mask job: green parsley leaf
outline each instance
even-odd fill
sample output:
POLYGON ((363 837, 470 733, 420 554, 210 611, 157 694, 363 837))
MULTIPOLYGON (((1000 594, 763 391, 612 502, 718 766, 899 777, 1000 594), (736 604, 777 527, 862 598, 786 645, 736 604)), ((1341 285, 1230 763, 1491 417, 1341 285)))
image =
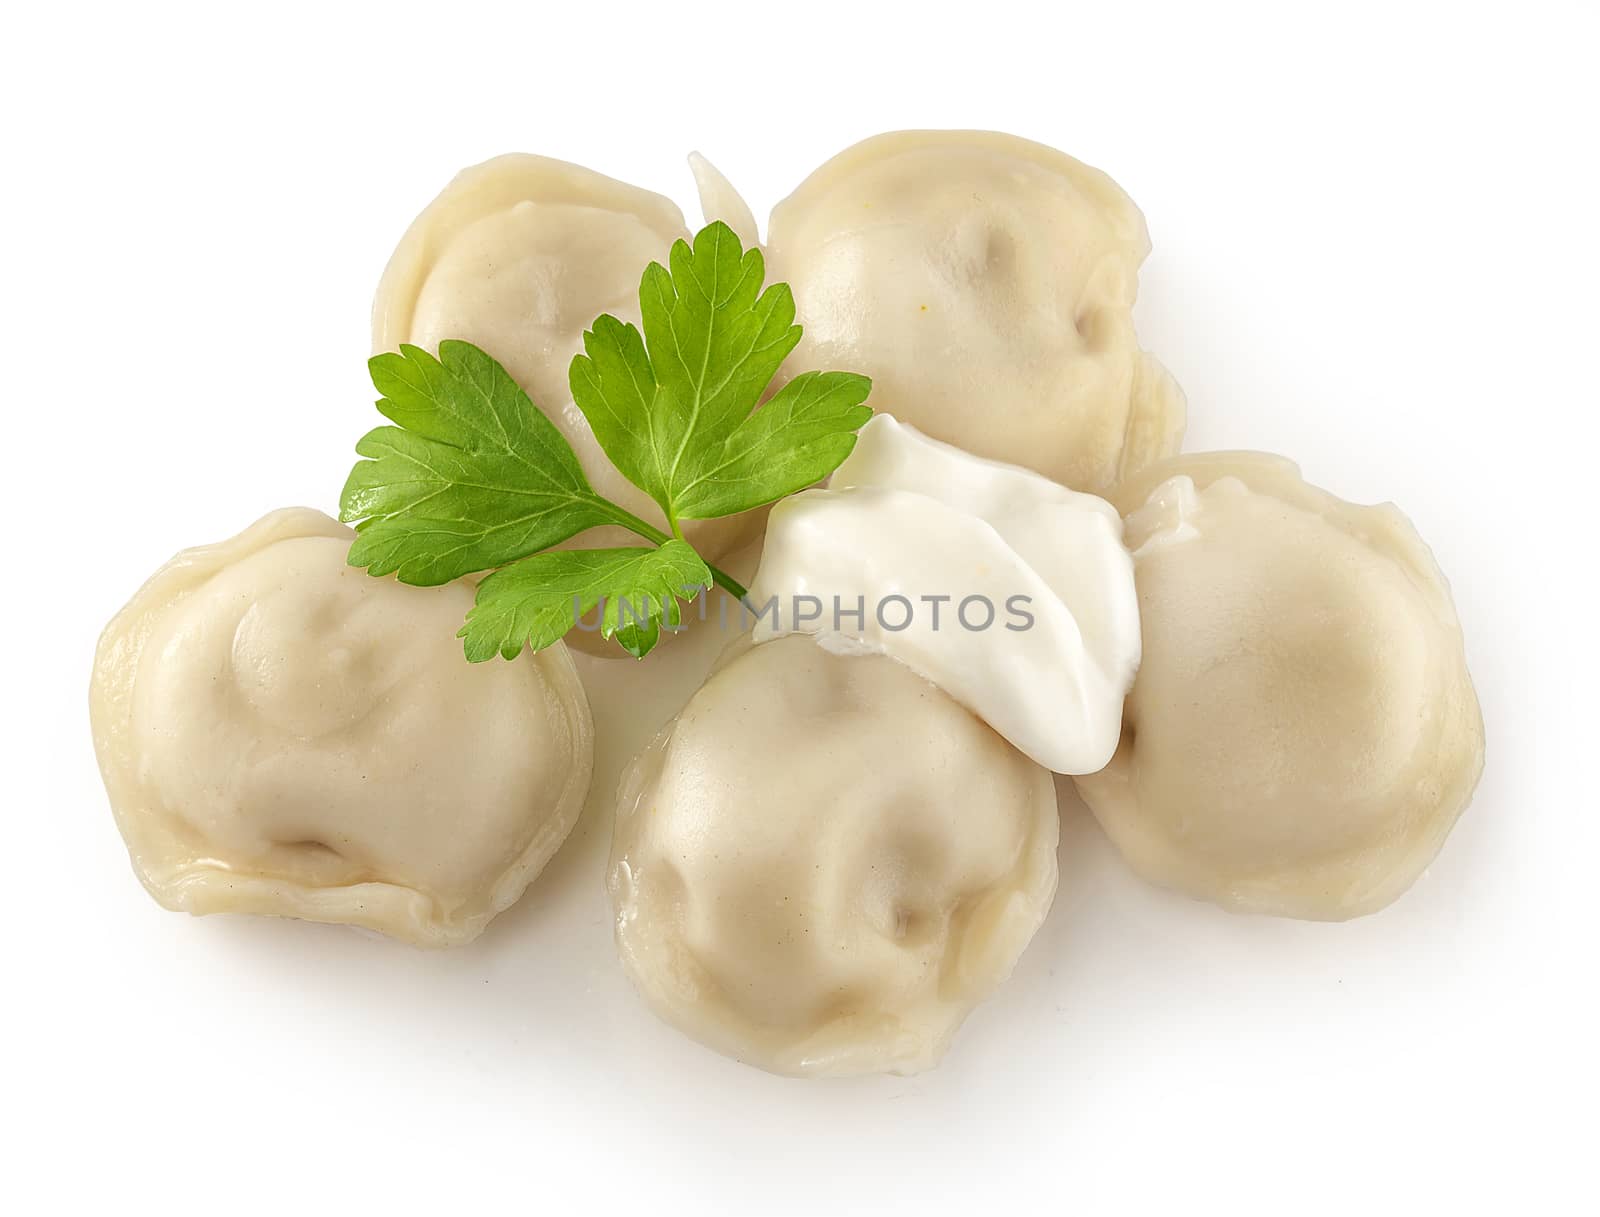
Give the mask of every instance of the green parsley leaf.
POLYGON ((712 572, 688 543, 671 538, 658 547, 554 551, 534 555, 495 572, 479 585, 475 604, 458 636, 463 638, 467 659, 476 662, 494 657, 514 658, 525 646, 537 650, 550 645, 603 602, 600 632, 640 658, 658 641, 661 622, 676 628, 683 621, 678 596, 689 597, 712 584, 712 572))
POLYGON ((795 378, 734 430, 717 450, 698 460, 694 477, 683 485, 677 505, 679 517, 699 519, 731 515, 771 502, 815 484, 836 469, 855 446, 856 432, 873 414, 864 404, 872 386, 868 377, 846 372, 806 372, 795 378))
POLYGON ((575 357, 568 376, 573 395, 604 450, 622 472, 659 502, 669 521, 727 515, 769 503, 825 477, 854 446, 854 433, 872 413, 862 405, 871 386, 866 378, 844 373, 819 373, 799 378, 757 411, 760 398, 800 338, 791 291, 783 283, 761 290, 765 266, 759 249, 743 250, 731 229, 718 221, 701 230, 692 246, 680 239, 670 250, 671 271, 653 262, 644 273, 640 293, 644 332, 605 315, 584 336, 585 354, 575 357))
POLYGON ((551 645, 602 602, 601 633, 640 658, 682 619, 679 598, 716 583, 741 598, 745 590, 727 574, 704 562, 682 536, 681 520, 730 516, 768 503, 825 478, 855 446, 855 432, 870 416, 867 378, 844 372, 804 372, 760 406, 773 378, 800 338, 791 292, 782 283, 762 290, 764 262, 758 249, 744 250, 730 228, 718 221, 670 249, 670 270, 652 262, 644 271, 640 292, 643 332, 608 315, 596 319, 568 373, 573 397, 615 467, 663 507, 672 535, 595 492, 562 433, 492 357, 465 341, 441 341, 438 358, 411 344, 369 361, 380 412, 393 422, 363 436, 340 502, 341 518, 357 527, 348 562, 413 584, 436 585, 490 569, 460 635, 468 658, 476 662, 551 645), (555 551, 549 548, 597 524, 621 524, 656 548, 555 551))
POLYGON ((348 560, 375 575, 394 573, 405 583, 436 585, 519 558, 562 541, 593 525, 618 521, 610 504, 591 489, 569 444, 502 367, 482 351, 466 342, 444 341, 438 359, 414 345, 374 357, 369 364, 373 383, 383 396, 377 409, 399 425, 375 428, 358 442, 356 452, 367 459, 354 465, 341 496, 341 520, 361 522, 348 560))

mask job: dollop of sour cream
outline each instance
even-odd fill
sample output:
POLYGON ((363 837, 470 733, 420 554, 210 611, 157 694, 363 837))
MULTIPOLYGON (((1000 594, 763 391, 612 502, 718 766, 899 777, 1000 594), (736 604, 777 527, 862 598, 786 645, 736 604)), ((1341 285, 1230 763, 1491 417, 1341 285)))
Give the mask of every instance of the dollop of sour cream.
POLYGON ((1140 662, 1140 624, 1132 561, 1122 542, 1122 518, 1104 499, 1073 491, 1028 470, 970 455, 880 413, 866 424, 852 453, 823 488, 782 500, 772 511, 763 556, 748 599, 757 614, 753 634, 757 643, 789 633, 811 633, 828 649, 887 654, 938 686, 1040 765, 1064 774, 1094 773, 1109 763, 1120 737, 1123 702, 1140 662))

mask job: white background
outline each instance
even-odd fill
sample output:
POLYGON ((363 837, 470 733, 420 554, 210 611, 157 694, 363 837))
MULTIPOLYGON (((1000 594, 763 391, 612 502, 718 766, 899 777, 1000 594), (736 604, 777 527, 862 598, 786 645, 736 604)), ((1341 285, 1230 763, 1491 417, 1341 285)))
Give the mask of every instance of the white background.
MULTIPOLYGON (((1013 1203, 1071 1212, 1468 1211, 1515 1201, 1535 1212, 1595 1211, 1596 998, 1595 432, 1598 293, 1594 5, 1164 6, 779 4, 626 6, 524 2, 499 6, 27 6, 9 10, 0 50, 4 188, 5 633, 4 1002, 0 1207, 20 1215, 85 1201, 253 1212, 887 1212, 1013 1203), (180 546, 221 538, 282 503, 333 507, 357 436, 375 420, 364 367, 371 288, 404 226, 459 167, 511 149, 555 154, 673 195, 696 217, 683 154, 701 148, 746 192, 759 216, 822 160, 863 135, 903 126, 999 127, 1059 146, 1113 174, 1146 211, 1156 246, 1141 283, 1140 332, 1189 392, 1191 449, 1249 445, 1297 457, 1311 479, 1355 500, 1397 499, 1450 573, 1488 728, 1489 763, 1476 800, 1427 877, 1386 913, 1334 927, 1234 917, 1145 887, 1126 873, 1081 808, 1065 807, 1061 896, 1013 981, 973 1017, 940 1070, 915 1078, 812 1083, 773 1078, 714 1056, 654 1021, 619 973, 600 881, 607 813, 599 805, 527 899, 470 948, 433 955, 319 926, 162 913, 133 880, 94 766, 84 700, 94 636, 141 580, 180 546)), ((613 773, 634 740, 608 740, 600 773, 613 773)), ((595 684, 597 702, 625 698, 614 674, 595 684)))

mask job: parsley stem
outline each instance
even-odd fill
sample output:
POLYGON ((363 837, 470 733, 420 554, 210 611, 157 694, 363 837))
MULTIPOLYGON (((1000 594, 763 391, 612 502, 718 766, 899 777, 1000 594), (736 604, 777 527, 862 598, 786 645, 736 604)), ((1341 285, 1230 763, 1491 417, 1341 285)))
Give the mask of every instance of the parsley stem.
POLYGON ((715 583, 738 600, 743 601, 747 594, 747 589, 717 567, 707 562, 708 569, 715 583))
POLYGON ((670 535, 616 504, 606 500, 598 500, 593 504, 600 508, 621 526, 659 545, 671 539, 670 535))
MULTIPOLYGON (((602 500, 599 504, 616 523, 659 546, 674 537, 612 502, 602 500)), ((742 602, 747 594, 747 589, 725 572, 708 562, 706 564, 715 584, 742 602)), ((680 525, 674 519, 673 526, 677 539, 684 540, 680 525)))

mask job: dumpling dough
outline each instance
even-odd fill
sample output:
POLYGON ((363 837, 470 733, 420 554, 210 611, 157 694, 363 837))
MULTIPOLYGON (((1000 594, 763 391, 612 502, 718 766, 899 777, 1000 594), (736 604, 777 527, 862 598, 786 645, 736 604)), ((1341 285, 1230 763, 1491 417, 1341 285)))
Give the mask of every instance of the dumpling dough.
POLYGON ((1051 777, 934 686, 885 656, 831 654, 808 637, 792 636, 746 649, 716 671, 662 736, 636 760, 622 783, 609 877, 619 947, 626 970, 659 1015, 719 1051, 774 1072, 807 1075, 915 1072, 935 1065, 964 1016, 1005 978, 1047 913, 1056 887, 1057 814, 1051 777))
POLYGON ((1139 266, 1151 248, 1141 213, 1110 177, 1053 149, 1012 136, 981 131, 905 131, 868 138, 825 163, 772 211, 769 227, 769 277, 791 284, 805 336, 791 358, 793 368, 840 368, 873 377, 872 404, 929 435, 981 456, 1027 466, 1074 489, 1101 494, 1126 474, 1178 449, 1185 421, 1184 399, 1172 378, 1137 345, 1132 318, 1139 266))
MULTIPOLYGON (((578 166, 536 155, 508 154, 462 171, 411 225, 394 252, 378 287, 373 310, 373 349, 382 353, 409 342, 435 352, 442 339, 469 340, 499 361, 565 435, 592 485, 602 494, 660 528, 667 526, 658 506, 611 465, 569 392, 571 358, 582 351, 582 333, 604 312, 639 326, 638 289, 650 261, 665 263, 673 241, 689 236, 682 213, 670 199, 578 166)), ((749 538, 760 516, 686 522, 687 538, 712 562, 749 538)), ((638 538, 619 528, 590 529, 577 543, 587 547, 639 543, 638 538)), ((709 163, 695 165, 717 204, 730 207, 737 196, 709 163)), ((567 641, 591 643, 596 636, 574 631, 567 641)))
POLYGON ((370 577, 344 561, 353 532, 313 510, 289 509, 270 514, 230 541, 185 551, 155 574, 106 628, 97 651, 90 696, 94 740, 112 807, 141 881, 163 907, 194 913, 248 912, 358 925, 427 947, 466 942, 519 897, 574 826, 591 780, 593 732, 588 703, 562 644, 508 663, 468 664, 455 635, 474 594, 464 583, 424 589, 370 577))
POLYGON ((1376 911, 1400 896, 1428 866, 1475 788, 1483 760, 1483 727, 1448 586, 1424 542, 1394 505, 1354 506, 1302 481, 1295 464, 1256 452, 1183 456, 1147 471, 1113 496, 1127 517, 1126 542, 1134 551, 1143 635, 1143 664, 1127 701, 1122 743, 1108 768, 1075 781, 1081 794, 1133 867, 1148 879, 1235 910, 1333 921, 1376 911))

